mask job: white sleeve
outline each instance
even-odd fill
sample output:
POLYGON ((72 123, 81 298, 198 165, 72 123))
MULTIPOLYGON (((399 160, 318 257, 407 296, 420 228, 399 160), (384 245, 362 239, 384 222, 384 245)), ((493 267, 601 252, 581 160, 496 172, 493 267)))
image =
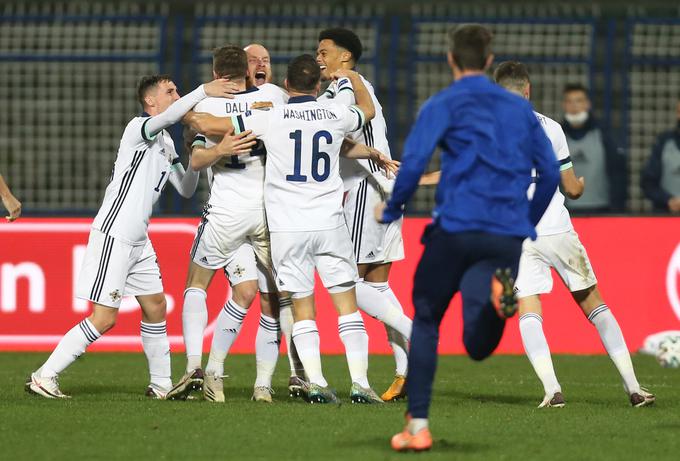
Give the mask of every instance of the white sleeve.
POLYGON ((206 97, 204 86, 200 85, 198 88, 176 101, 163 112, 155 116, 147 118, 142 125, 141 132, 141 136, 144 141, 152 141, 164 129, 180 121, 188 111, 192 109, 195 105, 206 97))
POLYGON ((169 179, 171 183, 182 197, 187 198, 191 197, 195 192, 197 187, 199 176, 199 171, 194 171, 190 168, 186 172, 178 156, 173 158, 169 179))
POLYGON ((272 111, 270 110, 249 110, 240 115, 232 116, 231 120, 234 127, 234 134, 239 134, 250 129, 256 137, 260 138, 265 135, 269 127, 269 122, 272 111))
POLYGON ((317 100, 320 101, 332 100, 336 95, 335 81, 333 81, 326 89, 322 94, 317 97, 317 100))
POLYGON ((356 104, 353 86, 348 78, 341 78, 337 83, 337 92, 334 101, 341 104, 349 106, 356 104))
POLYGON ((562 126, 557 125, 553 135, 550 138, 554 150, 558 161, 560 165, 560 171, 563 171, 573 167, 568 146, 564 132, 561 127, 562 126))
POLYGON ((360 130, 365 125, 365 116, 362 110, 357 105, 352 105, 348 107, 344 105, 338 105, 337 108, 341 114, 342 125, 345 132, 346 133, 354 132, 360 130))

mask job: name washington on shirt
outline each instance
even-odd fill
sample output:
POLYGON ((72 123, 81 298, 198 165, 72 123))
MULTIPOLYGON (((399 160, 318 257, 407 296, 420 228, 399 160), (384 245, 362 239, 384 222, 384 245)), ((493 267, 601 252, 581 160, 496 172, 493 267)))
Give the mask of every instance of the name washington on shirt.
POLYGON ((284 108, 283 119, 296 119, 306 121, 314 121, 327 119, 336 120, 338 119, 338 116, 330 110, 320 108, 316 109, 298 110, 293 109, 289 108, 284 108))

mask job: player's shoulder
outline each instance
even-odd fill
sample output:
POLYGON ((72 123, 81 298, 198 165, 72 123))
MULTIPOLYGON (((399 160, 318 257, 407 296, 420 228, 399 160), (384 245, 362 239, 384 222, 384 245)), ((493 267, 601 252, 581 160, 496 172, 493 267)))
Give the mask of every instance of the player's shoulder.
POLYGON ((221 107, 223 105, 226 98, 214 97, 206 97, 200 101, 195 105, 193 110, 197 112, 208 112, 212 110, 217 107, 221 107))
POLYGON ((538 112, 534 111, 534 114, 539 122, 546 132, 550 135, 558 135, 564 136, 564 133, 562 127, 558 122, 547 116, 538 112))
POLYGON ((147 114, 141 114, 130 119, 125 128, 123 134, 123 138, 128 138, 132 136, 136 138, 142 138, 142 129, 145 122, 151 118, 151 116, 147 114))
POLYGON ((288 93, 280 87, 274 84, 266 83, 258 87, 261 96, 266 96, 273 99, 277 100, 271 102, 286 102, 288 98, 288 93))

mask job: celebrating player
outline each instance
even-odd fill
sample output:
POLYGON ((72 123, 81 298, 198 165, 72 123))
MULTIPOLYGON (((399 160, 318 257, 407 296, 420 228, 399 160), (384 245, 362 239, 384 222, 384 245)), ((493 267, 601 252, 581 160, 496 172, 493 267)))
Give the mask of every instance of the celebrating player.
POLYGON ((252 86, 260 87, 266 83, 272 83, 273 77, 271 66, 271 60, 269 52, 263 45, 256 43, 251 43, 244 48, 247 54, 248 59, 249 81, 252 86))
MULTIPOLYGON (((290 372, 288 389, 291 396, 304 396, 308 388, 308 384, 304 379, 304 370, 295 350, 294 344, 292 341, 292 330, 294 321, 292 311, 292 303, 290 297, 281 297, 279 300, 279 316, 280 328, 287 346, 287 355, 289 360, 290 372)), ((266 83, 271 83, 273 79, 270 54, 268 50, 261 44, 253 43, 248 45, 244 49, 248 56, 248 63, 249 75, 254 86, 260 87, 266 83)), ((258 334, 262 327, 258 330, 258 334)))
POLYGON ((413 298, 415 311, 409 354, 408 407, 406 428, 392 438, 392 448, 398 451, 430 449, 432 441, 428 426, 428 415, 435 369, 440 324, 453 296, 461 290, 463 302, 463 342, 471 358, 481 360, 489 356, 496 348, 502 336, 506 318, 516 311, 512 277, 516 274, 524 238, 535 237, 534 225, 540 220, 558 183, 559 171, 552 149, 535 116, 529 103, 489 82, 484 72, 492 63, 491 32, 481 25, 464 25, 449 32, 448 62, 453 72, 455 83, 430 98, 423 106, 405 144, 402 162, 391 198, 387 205, 376 208, 376 217, 385 222, 392 222, 402 215, 404 206, 415 190, 436 146, 442 149, 442 181, 438 186, 433 222, 422 235, 425 248, 414 278, 413 298), (532 168, 537 169, 536 192, 530 204, 525 192, 531 181, 532 168))
MULTIPOLYGON (((151 380, 146 392, 149 397, 163 399, 171 388, 169 343, 166 330, 166 302, 156 255, 146 232, 153 207, 168 180, 185 197, 191 196, 196 188, 199 174, 191 170, 185 173, 176 153, 172 139, 165 129, 178 121, 195 105, 208 96, 226 95, 230 85, 225 80, 217 80, 199 87, 180 99, 175 85, 166 74, 141 78, 137 93, 144 112, 129 122, 122 136, 110 183, 107 187, 102 205, 94 220, 77 286, 77 297, 91 301, 93 305, 93 313, 67 332, 45 363, 33 373, 26 385, 26 391, 48 398, 66 398, 59 388, 58 375, 84 353, 86 348, 114 326, 121 301, 124 295, 134 295, 142 308, 141 332, 143 347, 148 360, 151 380)), ((242 141, 226 136, 223 146, 229 150, 238 150, 242 141)))
MULTIPOLYGON (((211 192, 191 252, 191 260, 185 293, 183 311, 183 323, 187 357, 186 373, 172 391, 171 396, 185 397, 190 391, 202 385, 205 399, 215 402, 224 402, 223 382, 224 362, 230 348, 237 337, 248 309, 256 296, 259 286, 262 311, 256 344, 257 377, 254 388, 253 399, 271 402, 271 379, 278 359, 279 345, 278 299, 276 289, 271 280, 271 262, 268 232, 264 213, 263 190, 265 149, 261 142, 247 155, 233 155, 209 137, 213 132, 209 130, 198 135, 193 145, 192 168, 198 169, 209 168, 212 173, 211 192), (231 297, 218 315, 204 381, 201 363, 203 335, 207 322, 206 291, 216 271, 224 267, 232 286, 231 297)), ((213 75, 227 78, 236 84, 241 92, 234 95, 234 99, 208 98, 196 106, 195 111, 223 117, 240 114, 250 109, 250 105, 257 101, 269 101, 276 105, 284 103, 285 94, 275 85, 265 84, 247 89, 246 84, 249 73, 246 52, 238 46, 228 45, 215 50, 213 57, 213 75)), ((200 114, 189 118, 189 122, 195 123, 200 114)))
MULTIPOLYGON (((536 227, 538 238, 533 241, 527 239, 524 243, 516 283, 516 295, 519 301, 519 327, 526 353, 537 375, 544 386, 545 396, 539 407, 562 407, 565 403, 553 366, 548 345, 542 327, 542 310, 540 295, 551 292, 553 283, 551 273, 551 267, 556 270, 587 318, 595 327, 607 352, 620 374, 631 404, 635 407, 650 405, 655 401, 655 397, 640 386, 636 378, 629 352, 620 328, 613 314, 603 300, 599 291, 596 278, 585 250, 573 228, 568 211, 564 204, 564 195, 557 189, 544 215, 536 227)), ((536 113, 537 117, 551 142, 560 165, 561 184, 569 199, 578 199, 584 191, 584 180, 575 175, 564 133, 560 125, 546 116, 536 113)), ((528 72, 525 66, 518 62, 504 62, 495 71, 494 78, 498 84, 526 99, 530 98, 531 86, 528 72)))
MULTIPOLYGON (((347 194, 344 207, 345 219, 350 230, 360 279, 356 286, 358 307, 384 323, 396 362, 396 374, 392 384, 380 397, 387 402, 405 397, 405 381, 407 373, 407 351, 412 322, 404 313, 401 305, 389 285, 388 278, 392 262, 404 259, 404 251, 401 231, 403 220, 399 219, 389 224, 378 223, 373 217, 373 211, 376 205, 384 200, 392 188, 393 181, 389 180, 371 160, 355 160, 340 158, 340 171, 347 194)), ((354 32, 341 28, 323 30, 319 35, 317 61, 321 67, 322 80, 329 80, 333 73, 341 69, 354 69, 362 53, 361 41, 354 32)), ((362 81, 368 90, 375 108, 376 116, 359 131, 352 133, 351 138, 373 148, 390 157, 390 150, 387 140, 387 129, 381 106, 376 97, 371 84, 360 74, 362 81)), ((350 106, 355 103, 354 93, 346 78, 332 82, 320 98, 350 106)))
MULTIPOLYGON (((319 335, 315 320, 314 295, 314 273, 315 267, 329 292, 339 316, 339 333, 345 347, 352 382, 350 397, 353 402, 369 403, 383 402, 370 387, 367 377, 368 357, 368 339, 361 315, 357 310, 354 286, 357 276, 351 243, 342 212, 342 183, 338 169, 338 157, 346 134, 361 129, 374 115, 374 107, 369 94, 356 73, 339 74, 350 80, 356 93, 357 105, 350 107, 336 104, 320 103, 315 100, 320 87, 320 68, 311 55, 302 55, 292 60, 288 67, 286 87, 291 97, 288 104, 268 111, 252 111, 234 118, 232 122, 238 131, 250 130, 266 143, 268 155, 265 179, 265 204, 271 237, 272 253, 277 285, 281 291, 292 294, 295 320, 293 339, 310 382, 308 397, 309 402, 330 403, 338 400, 322 374, 319 345, 319 335)), ((372 154, 376 160, 385 161, 383 156, 372 154)), ((354 155, 355 149, 344 155, 354 155)))

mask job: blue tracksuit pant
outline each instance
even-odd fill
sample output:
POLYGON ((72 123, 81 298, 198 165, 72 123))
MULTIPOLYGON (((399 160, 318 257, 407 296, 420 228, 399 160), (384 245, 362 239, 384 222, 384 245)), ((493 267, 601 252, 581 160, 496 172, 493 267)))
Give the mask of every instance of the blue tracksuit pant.
POLYGON ((468 354, 475 360, 481 360, 487 357, 494 351, 501 339, 505 323, 497 314, 490 300, 492 278, 497 268, 510 268, 516 278, 523 238, 491 234, 483 232, 469 232, 449 233, 434 223, 426 229, 422 239, 425 249, 416 271, 414 280, 413 301, 415 309, 409 355, 409 371, 407 385, 409 414, 415 418, 427 418, 436 366, 440 323, 453 297, 459 290, 462 294, 464 331, 463 340, 468 354))

